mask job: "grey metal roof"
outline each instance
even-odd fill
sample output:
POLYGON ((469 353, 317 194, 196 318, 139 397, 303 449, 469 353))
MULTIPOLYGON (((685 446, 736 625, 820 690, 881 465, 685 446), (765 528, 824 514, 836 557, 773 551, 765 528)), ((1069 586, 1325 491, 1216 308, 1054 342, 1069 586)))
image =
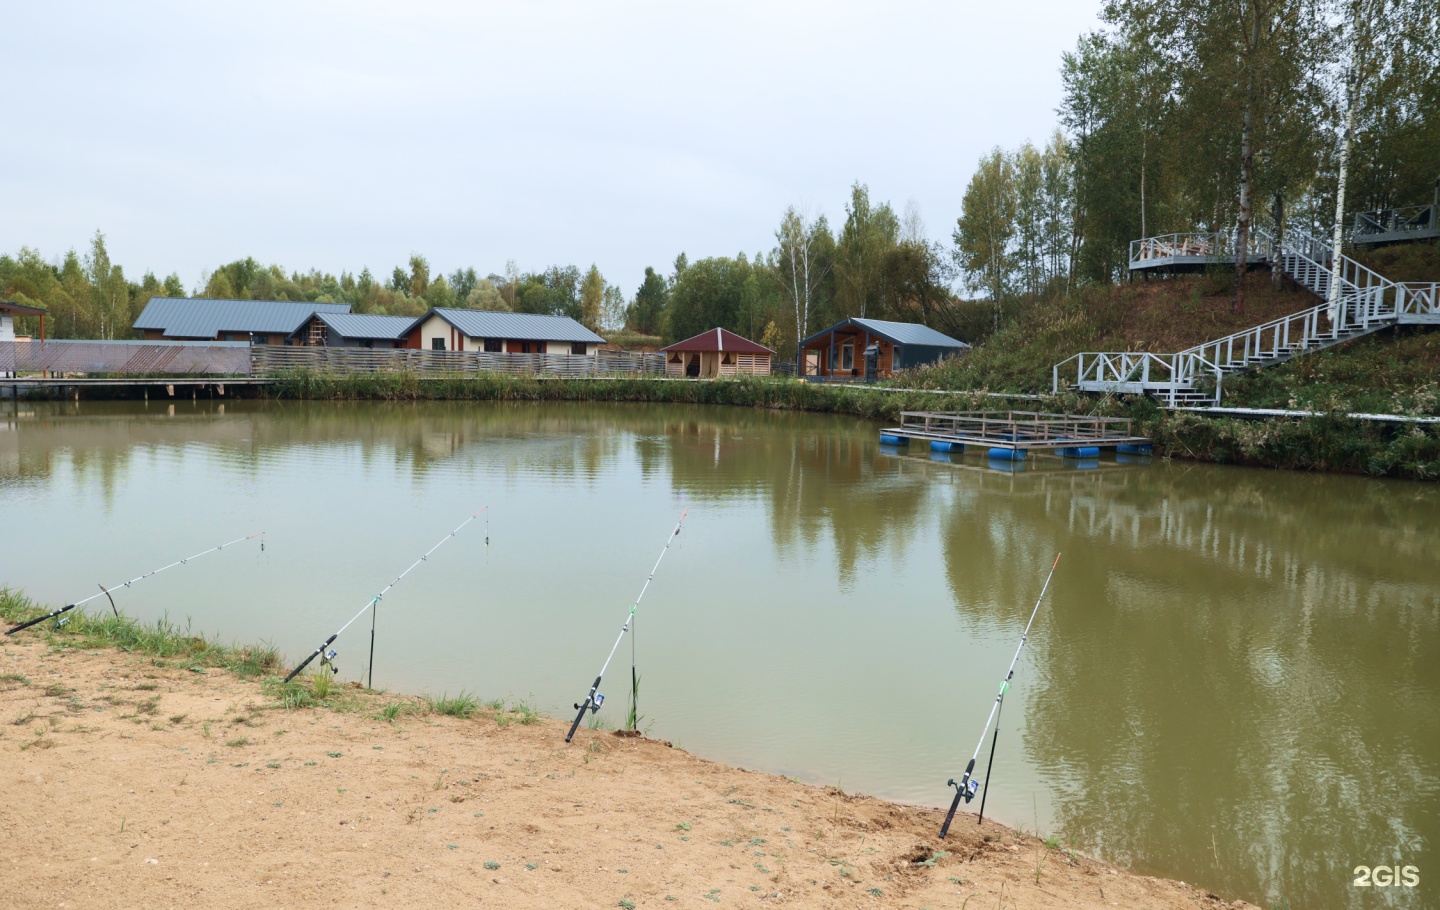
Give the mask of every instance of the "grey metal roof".
POLYGON ((916 323, 888 321, 862 318, 850 318, 823 331, 814 334, 802 340, 803 344, 848 325, 858 326, 873 334, 878 335, 897 345, 913 345, 955 348, 969 348, 969 345, 926 326, 916 323))
POLYGON ((445 308, 435 308, 412 324, 422 322, 432 314, 438 315, 468 337, 544 341, 604 343, 604 339, 571 317, 445 308))
POLYGON ((150 300, 134 324, 134 328, 144 330, 163 330, 164 336, 180 338, 215 338, 220 332, 293 333, 316 312, 347 313, 351 310, 349 304, 198 298, 155 297, 150 300))
POLYGON ((336 335, 348 338, 387 340, 399 340, 415 323, 414 317, 342 313, 320 312, 316 314, 336 335))

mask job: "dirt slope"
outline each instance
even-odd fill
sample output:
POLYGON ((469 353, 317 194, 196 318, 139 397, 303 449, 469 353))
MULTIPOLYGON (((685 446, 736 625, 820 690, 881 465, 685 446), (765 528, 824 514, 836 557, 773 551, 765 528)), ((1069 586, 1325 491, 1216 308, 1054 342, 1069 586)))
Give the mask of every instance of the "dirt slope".
POLYGON ((284 709, 256 683, 216 669, 192 670, 113 650, 53 649, 41 639, 19 636, 0 640, 0 845, 8 908, 114 908, 508 907, 962 907, 1087 908, 1216 908, 1226 904, 1182 883, 1134 876, 987 822, 981 830, 967 815, 944 842, 936 837, 941 815, 708 762, 660 743, 585 730, 567 747, 561 723, 509 713, 465 718, 402 712, 390 723, 380 717, 385 704, 416 704, 393 696, 346 691, 351 710, 284 709))

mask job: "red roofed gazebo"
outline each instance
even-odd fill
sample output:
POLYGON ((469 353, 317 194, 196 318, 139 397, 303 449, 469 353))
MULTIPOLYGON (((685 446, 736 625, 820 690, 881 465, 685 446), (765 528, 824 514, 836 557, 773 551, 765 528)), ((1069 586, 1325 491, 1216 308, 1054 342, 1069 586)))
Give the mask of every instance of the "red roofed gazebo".
POLYGON ((666 356, 666 376, 671 377, 686 377, 701 378, 746 375, 769 376, 771 369, 771 357, 776 353, 764 346, 722 328, 716 328, 660 349, 666 356))

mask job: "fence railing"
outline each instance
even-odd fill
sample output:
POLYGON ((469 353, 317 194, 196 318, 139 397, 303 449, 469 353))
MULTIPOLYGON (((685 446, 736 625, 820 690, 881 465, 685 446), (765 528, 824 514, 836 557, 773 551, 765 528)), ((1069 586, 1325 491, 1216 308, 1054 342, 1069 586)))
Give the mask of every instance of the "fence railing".
POLYGON ((1354 220, 1347 239, 1362 242, 1369 235, 1397 233, 1401 234, 1431 231, 1437 228, 1435 204, 1428 204, 1368 212, 1358 212, 1354 214, 1354 220))
POLYGON ((1129 258, 1131 262, 1191 257, 1223 259, 1234 255, 1232 236, 1224 232, 1191 232, 1161 235, 1131 241, 1129 258))
POLYGON ((600 351, 593 355, 537 354, 442 351, 407 349, 381 350, 323 347, 293 347, 256 345, 250 348, 251 370, 257 376, 298 369, 329 373, 410 372, 425 375, 460 375, 486 373, 572 378, 614 376, 663 375, 665 371, 664 354, 600 351))
POLYGON ((1398 283, 1396 287, 1396 312, 1402 316, 1419 316, 1440 317, 1440 283, 1398 283))
POLYGON ((41 340, 0 342, 0 376, 33 373, 74 373, 124 375, 245 375, 251 372, 250 345, 245 342, 181 342, 41 340))
POLYGON ((1150 392, 1173 404, 1183 395, 1195 393, 1201 380, 1213 377, 1214 385, 1212 396, 1217 404, 1220 400, 1223 375, 1222 368, 1197 349, 1175 354, 1159 354, 1148 352, 1082 352, 1052 366, 1052 391, 1058 394, 1063 386, 1074 386, 1086 391, 1139 394, 1150 392), (1066 375, 1062 386, 1062 372, 1066 375))

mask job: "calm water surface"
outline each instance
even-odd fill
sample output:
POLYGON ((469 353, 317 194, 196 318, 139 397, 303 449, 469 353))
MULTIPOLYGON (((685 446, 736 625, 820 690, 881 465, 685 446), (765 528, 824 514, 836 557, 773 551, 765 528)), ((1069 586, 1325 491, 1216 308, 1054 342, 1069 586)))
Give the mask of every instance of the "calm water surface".
MULTIPOLYGON (((739 409, 602 405, 185 403, 0 404, 0 581, 56 606, 250 531, 266 529, 266 547, 230 548, 116 594, 121 610, 146 620, 166 616, 229 640, 274 642, 292 661, 304 655, 477 507, 490 510, 401 583, 380 605, 375 684, 393 690, 523 699, 552 716, 572 717, 682 508, 690 515, 645 598, 635 625, 643 726, 702 756, 904 801, 948 805, 945 781, 963 770, 1054 553, 1065 553, 1006 703, 987 812, 1145 872, 1197 882, 1226 896, 1294 907, 1440 907, 1440 491, 1426 485, 1177 464, 991 471, 981 460, 881 451, 874 422, 739 409), (1418 887, 1353 888, 1355 865, 1415 864, 1418 887)), ((337 642, 342 679, 361 676, 369 647, 368 616, 337 642)), ((623 722, 630 658, 628 641, 607 676, 605 719, 623 722)))

